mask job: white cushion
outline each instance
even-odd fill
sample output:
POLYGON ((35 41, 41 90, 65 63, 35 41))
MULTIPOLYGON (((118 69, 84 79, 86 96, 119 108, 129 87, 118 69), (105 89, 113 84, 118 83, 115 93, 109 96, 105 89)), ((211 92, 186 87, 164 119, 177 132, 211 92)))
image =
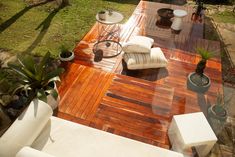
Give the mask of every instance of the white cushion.
POLYGON ((168 62, 163 53, 161 49, 157 47, 158 48, 152 48, 150 54, 131 53, 125 53, 124 56, 124 60, 127 64, 127 68, 131 70, 139 69, 143 69, 154 68, 166 67, 168 62))
POLYGON ((9 128, 2 136, 0 139, 0 157, 14 157, 19 150, 25 146, 30 146, 40 133, 44 127, 47 123, 52 114, 52 110, 50 106, 44 102, 41 101, 37 99, 34 99, 30 104, 26 110, 19 116, 9 128))
POLYGON ((80 124, 75 123, 52 116, 51 119, 45 127, 39 137, 35 141, 32 145, 32 148, 39 150, 58 157, 183 157, 182 154, 165 149, 151 145, 140 142, 134 140, 119 136, 103 131, 85 126, 80 124))
POLYGON ((122 45, 122 50, 126 53, 150 53, 151 48, 154 42, 155 41, 151 38, 143 36, 136 36, 134 37, 126 43, 122 45))
POLYGON ((28 147, 23 147, 16 155, 15 157, 53 157, 53 156, 48 154, 44 152, 39 151, 35 149, 28 147))

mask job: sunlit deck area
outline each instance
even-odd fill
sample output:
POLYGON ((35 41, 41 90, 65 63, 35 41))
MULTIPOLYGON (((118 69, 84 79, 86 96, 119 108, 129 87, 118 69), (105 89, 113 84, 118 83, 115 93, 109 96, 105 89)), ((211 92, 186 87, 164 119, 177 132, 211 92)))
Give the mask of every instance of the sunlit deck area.
POLYGON ((92 51, 93 46, 97 40, 97 22, 75 48, 75 57, 74 61, 63 65, 67 72, 63 74, 59 90, 61 98, 57 116, 61 118, 119 135, 154 145, 169 149, 170 145, 167 133, 173 115, 202 111, 206 116, 208 107, 215 102, 218 90, 222 90, 222 81, 220 53, 220 43, 203 39, 203 23, 195 23, 191 21, 192 8, 188 6, 179 6, 152 2, 140 1, 140 2, 133 14, 128 21, 121 25, 121 42, 126 42, 133 36, 138 35, 142 35, 150 37, 154 39, 154 47, 160 47, 169 62, 166 68, 139 70, 128 73, 122 63, 122 54, 114 58, 104 59, 100 62, 94 62, 94 55, 92 51), (187 77, 189 73, 194 71, 200 58, 195 52, 196 47, 202 47, 211 51, 215 52, 214 57, 207 62, 207 67, 205 72, 211 79, 211 88, 204 94, 191 91, 187 87, 187 77), (170 29, 159 28, 155 24, 157 20, 157 9, 166 7, 173 9, 181 9, 185 10, 189 13, 183 20, 183 30, 178 34, 172 34, 170 29))

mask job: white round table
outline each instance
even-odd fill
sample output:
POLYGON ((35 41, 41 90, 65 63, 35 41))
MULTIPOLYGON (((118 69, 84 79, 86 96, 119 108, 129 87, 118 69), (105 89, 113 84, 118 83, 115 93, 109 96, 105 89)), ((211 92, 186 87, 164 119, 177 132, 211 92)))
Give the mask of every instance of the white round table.
POLYGON ((96 44, 94 45, 93 50, 93 51, 96 56, 96 52, 101 52, 102 50, 102 58, 109 58, 114 57, 120 54, 122 50, 122 47, 120 43, 119 44, 120 38, 120 27, 119 23, 124 19, 124 17, 121 13, 114 11, 105 11, 104 19, 100 19, 99 16, 99 14, 96 15, 96 19, 98 23, 98 39, 96 44))
POLYGON ((176 31, 180 31, 182 28, 182 18, 186 16, 187 14, 188 13, 184 10, 175 10, 173 11, 174 17, 174 18, 173 22, 171 26, 172 29, 176 31))

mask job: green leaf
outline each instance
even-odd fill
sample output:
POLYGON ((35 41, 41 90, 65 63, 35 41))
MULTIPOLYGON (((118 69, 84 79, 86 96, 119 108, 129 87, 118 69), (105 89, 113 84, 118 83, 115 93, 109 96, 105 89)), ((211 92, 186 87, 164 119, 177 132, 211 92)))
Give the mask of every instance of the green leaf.
POLYGON ((202 58, 202 59, 207 60, 213 57, 213 53, 209 51, 202 48, 196 48, 197 53, 199 53, 202 58))
POLYGON ((44 90, 43 89, 39 89, 37 92, 37 97, 38 99, 43 101, 47 103, 47 96, 44 90))
POLYGON ((60 82, 61 81, 59 77, 59 76, 55 77, 54 77, 49 80, 48 83, 53 82, 58 82, 56 81, 60 82))
POLYGON ((45 69, 48 64, 50 57, 50 52, 48 51, 42 59, 40 63, 38 64, 40 65, 35 65, 34 69, 35 67, 35 73, 37 74, 37 78, 35 79, 40 80, 42 80, 42 78, 45 73, 45 69))
POLYGON ((23 69, 17 65, 10 63, 8 63, 8 66, 14 71, 18 74, 25 78, 28 78, 27 74, 23 71, 25 70, 21 70, 23 69))
POLYGON ((63 68, 59 68, 57 69, 56 69, 53 71, 49 73, 45 76, 43 80, 46 81, 48 82, 46 83, 50 83, 48 81, 52 79, 53 79, 58 76, 64 72, 64 69, 63 68))
POLYGON ((36 64, 35 61, 34 61, 32 56, 28 55, 21 57, 18 58, 18 60, 23 67, 32 73, 35 73, 34 65, 36 64))
POLYGON ((18 74, 23 77, 29 81, 33 79, 36 79, 34 73, 33 73, 24 66, 20 65, 17 65, 10 63, 7 65, 14 71, 18 74))

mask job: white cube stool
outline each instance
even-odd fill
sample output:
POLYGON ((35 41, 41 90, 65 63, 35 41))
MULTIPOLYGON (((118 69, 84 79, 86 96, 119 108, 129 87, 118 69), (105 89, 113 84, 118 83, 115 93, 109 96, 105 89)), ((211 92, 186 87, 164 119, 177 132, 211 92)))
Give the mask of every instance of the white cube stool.
POLYGON ((184 155, 184 150, 185 150, 194 146, 199 156, 202 157, 206 156, 210 151, 216 142, 217 138, 210 126, 206 118, 202 112, 198 112, 196 113, 177 115, 173 116, 173 117, 172 121, 168 130, 168 134, 170 141, 172 145, 172 150, 183 153, 184 155))
POLYGON ((173 22, 171 26, 172 29, 176 31, 180 31, 182 28, 182 18, 186 16, 187 14, 187 12, 183 10, 175 10, 173 11, 174 17, 174 18, 173 22))

